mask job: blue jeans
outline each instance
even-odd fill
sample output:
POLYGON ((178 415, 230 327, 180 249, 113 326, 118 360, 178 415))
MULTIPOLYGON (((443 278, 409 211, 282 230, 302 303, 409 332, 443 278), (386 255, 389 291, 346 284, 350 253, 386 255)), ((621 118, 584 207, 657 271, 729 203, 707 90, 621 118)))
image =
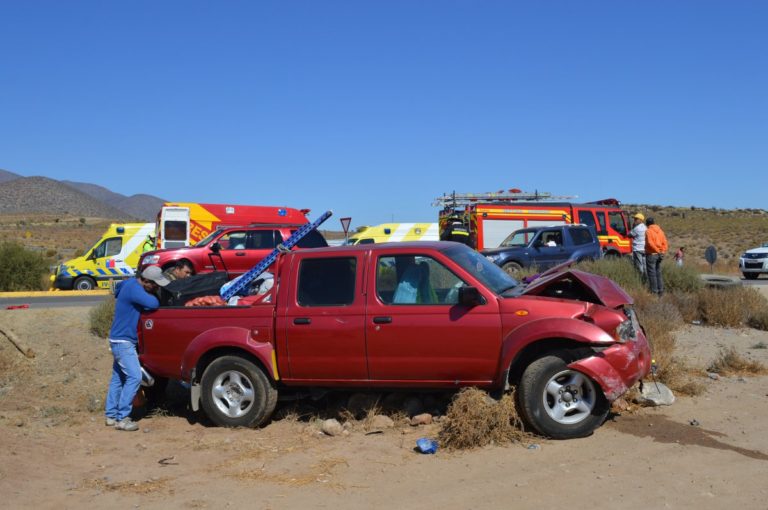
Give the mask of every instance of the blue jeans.
POLYGON ((138 390, 141 382, 141 370, 135 344, 128 342, 115 343, 110 341, 110 347, 114 358, 112 375, 106 399, 105 415, 118 421, 128 417, 132 409, 132 401, 138 390))

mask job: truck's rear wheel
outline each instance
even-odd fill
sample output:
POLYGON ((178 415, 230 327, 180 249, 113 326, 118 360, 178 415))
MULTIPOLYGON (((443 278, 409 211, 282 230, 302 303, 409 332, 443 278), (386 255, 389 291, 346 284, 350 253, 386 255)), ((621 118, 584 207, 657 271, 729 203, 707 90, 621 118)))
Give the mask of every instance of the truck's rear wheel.
POLYGON ((588 436, 604 422, 610 407, 599 386, 583 373, 568 368, 567 364, 575 360, 573 353, 566 351, 556 351, 533 362, 525 369, 518 388, 518 395, 521 413, 524 420, 539 433, 557 439, 565 439, 588 436))
POLYGON ((277 400, 277 392, 261 369, 251 362, 238 356, 223 356, 212 362, 206 369, 201 380, 202 392, 202 407, 208 417, 217 425, 229 427, 256 427, 268 419, 274 410, 277 400))
POLYGON ((80 276, 74 281, 73 288, 75 290, 84 291, 93 290, 95 287, 95 283, 93 279, 87 276, 80 276))

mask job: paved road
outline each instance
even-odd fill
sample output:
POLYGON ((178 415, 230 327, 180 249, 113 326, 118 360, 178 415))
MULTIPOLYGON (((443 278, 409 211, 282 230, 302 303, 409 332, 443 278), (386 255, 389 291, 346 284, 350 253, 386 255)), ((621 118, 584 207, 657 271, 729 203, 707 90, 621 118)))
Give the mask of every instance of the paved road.
POLYGON ((105 299, 112 297, 108 295, 79 295, 65 296, 55 295, 57 296, 27 297, 6 297, 0 298, 0 309, 5 309, 9 306, 28 304, 30 308, 46 308, 96 306, 105 299))

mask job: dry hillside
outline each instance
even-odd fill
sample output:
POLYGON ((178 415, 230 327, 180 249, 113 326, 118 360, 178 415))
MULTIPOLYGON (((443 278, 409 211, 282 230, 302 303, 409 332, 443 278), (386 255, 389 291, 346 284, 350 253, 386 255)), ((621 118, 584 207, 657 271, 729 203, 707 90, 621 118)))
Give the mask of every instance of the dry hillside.
POLYGON ((58 181, 42 177, 23 177, 0 183, 0 214, 44 213, 65 216, 94 217, 130 219, 130 215, 95 199, 88 195, 58 181))

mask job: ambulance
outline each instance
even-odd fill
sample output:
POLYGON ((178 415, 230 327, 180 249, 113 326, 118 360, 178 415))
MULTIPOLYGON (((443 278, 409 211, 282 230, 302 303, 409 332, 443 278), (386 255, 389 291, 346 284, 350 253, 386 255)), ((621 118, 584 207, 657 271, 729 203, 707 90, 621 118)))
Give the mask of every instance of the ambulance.
POLYGON ((565 200, 573 197, 553 197, 548 193, 526 193, 516 189, 491 193, 446 194, 437 198, 433 204, 442 208, 439 214, 441 240, 459 240, 478 250, 497 248, 512 231, 531 227, 567 224, 584 224, 595 230, 605 256, 618 256, 631 254, 630 223, 618 200, 611 198, 585 203, 575 203, 565 200))
POLYGON ((439 232, 438 223, 387 223, 374 226, 369 226, 363 227, 357 232, 350 237, 347 244, 367 244, 391 242, 412 241, 435 241, 439 240, 439 232))
POLYGON ((309 209, 297 209, 285 207, 177 202, 168 202, 163 204, 158 214, 156 224, 156 249, 179 248, 194 245, 220 228, 234 226, 244 226, 255 223, 266 224, 303 224, 308 222, 307 217, 309 209))
POLYGON ((82 256, 66 261, 58 266, 50 278, 53 288, 63 290, 91 290, 96 288, 109 289, 118 281, 132 277, 139 260, 144 242, 149 235, 154 235, 155 229, 155 223, 129 223, 121 224, 113 223, 96 243, 82 256))

